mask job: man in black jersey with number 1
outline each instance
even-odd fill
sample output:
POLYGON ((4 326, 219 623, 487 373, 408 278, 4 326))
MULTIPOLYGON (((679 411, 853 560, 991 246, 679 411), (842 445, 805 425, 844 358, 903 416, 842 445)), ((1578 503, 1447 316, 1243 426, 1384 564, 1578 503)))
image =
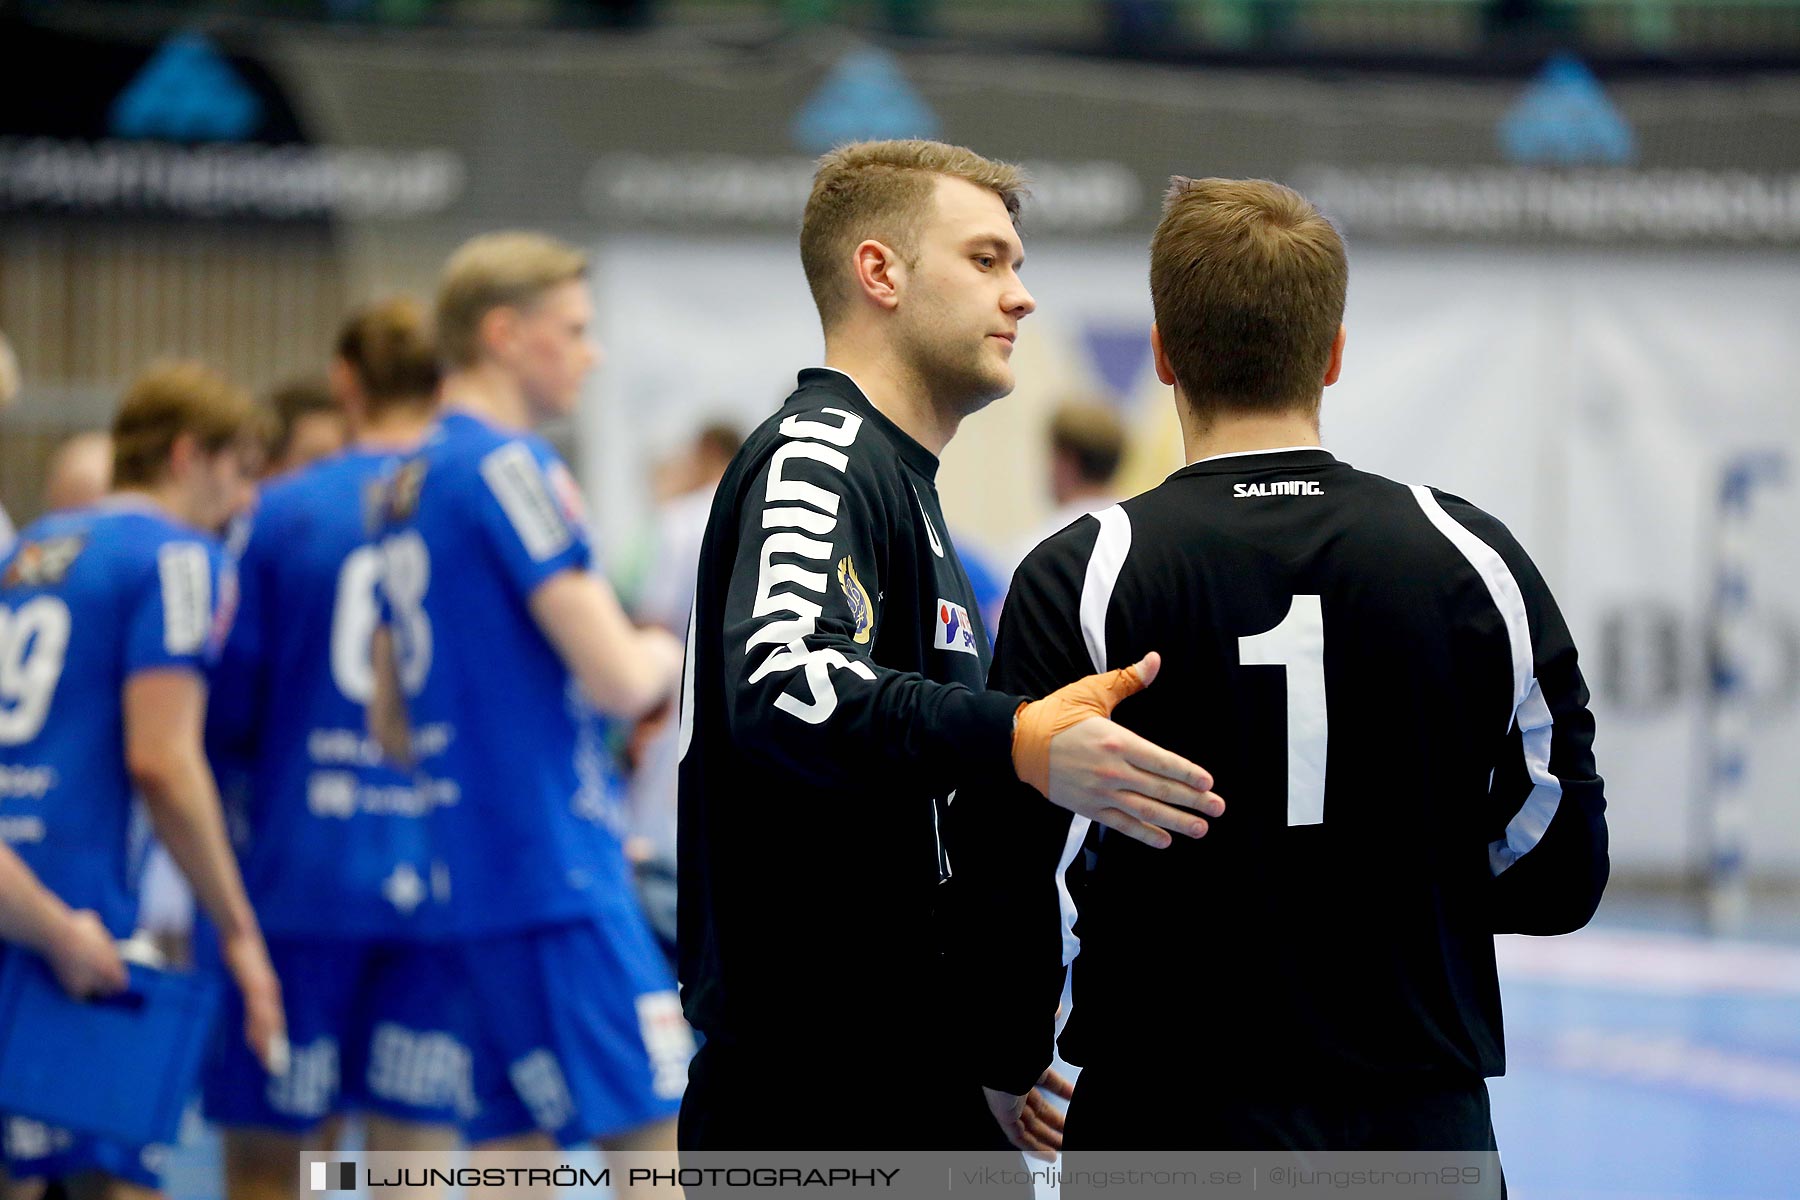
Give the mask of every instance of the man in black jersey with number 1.
POLYGON ((1016 574, 1001 624, 990 687, 1034 695, 1160 649, 1158 686, 1120 704, 1118 723, 1210 769, 1232 805, 1206 838, 1154 854, 1005 785, 958 801, 985 826, 964 840, 962 865, 974 908, 965 973, 983 1008, 973 1037, 991 1104, 1004 1110, 1048 1064, 1064 963, 1079 950, 1062 1052, 1082 1069, 1066 1123, 1068 1149, 1492 1150, 1486 1078, 1505 1069, 1493 934, 1570 932, 1588 922, 1608 876, 1603 794, 1591 752, 1593 726, 1572 640, 1539 572, 1500 522, 1460 498, 1357 471, 1319 447, 1319 399, 1341 369, 1347 265, 1339 234, 1302 196, 1271 182, 1177 179, 1152 246, 1153 353, 1161 380, 1173 385, 1189 465, 1150 492, 1074 523, 1036 548, 1016 574))

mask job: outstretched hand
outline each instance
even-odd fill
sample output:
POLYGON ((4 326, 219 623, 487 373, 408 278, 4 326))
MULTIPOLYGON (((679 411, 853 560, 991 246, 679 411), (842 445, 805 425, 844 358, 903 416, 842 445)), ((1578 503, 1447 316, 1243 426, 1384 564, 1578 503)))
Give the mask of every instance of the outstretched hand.
POLYGON ((1037 701, 1022 705, 1016 716, 1012 753, 1017 775, 1058 805, 1160 849, 1171 844, 1170 830, 1192 838, 1203 837, 1209 827, 1204 817, 1218 817, 1224 810, 1224 800, 1211 791, 1213 780, 1208 771, 1114 723, 1109 716, 1119 702, 1152 684, 1160 668, 1160 655, 1153 651, 1133 666, 1082 678, 1037 701))

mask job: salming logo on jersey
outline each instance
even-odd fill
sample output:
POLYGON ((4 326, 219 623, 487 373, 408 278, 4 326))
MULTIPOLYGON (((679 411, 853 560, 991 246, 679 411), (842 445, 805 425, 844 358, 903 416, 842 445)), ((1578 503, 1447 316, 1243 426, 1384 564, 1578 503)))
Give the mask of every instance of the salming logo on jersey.
POLYGON ((788 690, 777 697, 774 706, 812 725, 824 722, 838 706, 830 670, 847 669, 872 683, 876 675, 866 662, 849 659, 835 649, 809 649, 805 639, 815 633, 829 584, 828 570, 811 570, 799 564, 774 562, 779 554, 832 566, 833 544, 824 538, 836 529, 840 498, 837 493, 785 473, 796 458, 818 462, 843 475, 849 463, 841 448, 851 447, 863 423, 862 417, 841 409, 825 408, 822 412, 843 419, 839 426, 789 416, 779 427, 789 440, 774 453, 770 466, 761 525, 770 532, 761 548, 754 616, 785 617, 762 624, 746 642, 747 654, 763 644, 775 647, 749 675, 752 684, 773 672, 803 670, 806 696, 788 690))
POLYGON ((1324 494, 1321 482, 1312 480, 1304 481, 1278 481, 1270 483, 1234 484, 1233 493, 1235 498, 1274 496, 1319 496, 1324 494))

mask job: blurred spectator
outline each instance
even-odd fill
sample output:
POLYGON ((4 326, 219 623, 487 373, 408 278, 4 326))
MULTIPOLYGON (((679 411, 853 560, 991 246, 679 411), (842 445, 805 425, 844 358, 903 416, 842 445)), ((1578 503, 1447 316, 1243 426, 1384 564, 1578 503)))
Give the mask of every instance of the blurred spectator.
POLYGON ((1119 499, 1113 485, 1125 450, 1125 428, 1112 407, 1103 401, 1086 400, 1065 403, 1054 412, 1049 431, 1051 452, 1050 489, 1056 508, 1050 516, 1013 546, 1007 566, 1007 578, 1028 553, 1044 540, 1085 514, 1110 506, 1119 499))
POLYGON ((349 438, 341 400, 323 379, 305 378, 284 383, 272 392, 268 403, 275 421, 268 444, 267 477, 282 475, 342 450, 349 438))
POLYGON ((742 441, 742 433, 734 426, 716 422, 703 428, 682 452, 661 466, 655 474, 659 503, 654 517, 655 531, 650 561, 638 595, 635 616, 642 622, 661 626, 679 635, 685 634, 700 546, 710 509, 713 491, 742 441))
MULTIPOLYGON (((655 516, 654 546, 634 614, 640 622, 662 626, 681 637, 686 634, 702 543, 715 488, 742 442, 742 432, 733 426, 717 422, 702 428, 685 451, 658 471, 659 492, 663 495, 655 516)), ((667 712, 660 719, 640 723, 633 736, 630 756, 635 765, 628 788, 632 827, 626 850, 636 869, 640 900, 656 934, 673 963, 675 942, 675 888, 678 726, 667 712)))
POLYGON ((49 511, 83 508, 96 502, 111 489, 113 448, 110 436, 100 430, 74 434, 58 446, 50 459, 43 495, 43 509, 49 511))

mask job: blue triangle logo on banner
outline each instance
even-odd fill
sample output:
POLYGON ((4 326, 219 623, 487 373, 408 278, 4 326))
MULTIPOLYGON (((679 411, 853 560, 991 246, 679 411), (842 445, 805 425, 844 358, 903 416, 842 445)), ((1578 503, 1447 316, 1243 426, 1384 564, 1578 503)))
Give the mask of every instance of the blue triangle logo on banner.
POLYGON ((872 48, 851 52, 839 60, 823 83, 795 114, 789 131, 796 147, 818 155, 846 142, 877 139, 934 138, 939 134, 939 118, 915 89, 892 56, 872 48))
POLYGON ((178 34, 164 43, 113 103, 108 118, 114 136, 188 142, 249 140, 257 131, 263 120, 263 103, 207 39, 195 34, 178 34))
POLYGON ((1147 327, 1089 326, 1083 330, 1083 343, 1096 374, 1116 401, 1129 401, 1138 381, 1151 362, 1147 327))
POLYGON ((1598 80, 1578 58, 1561 51, 1550 58, 1534 82, 1501 120, 1497 133, 1506 156, 1516 163, 1568 165, 1589 164, 1625 165, 1634 159, 1637 147, 1634 131, 1606 94, 1598 80))

